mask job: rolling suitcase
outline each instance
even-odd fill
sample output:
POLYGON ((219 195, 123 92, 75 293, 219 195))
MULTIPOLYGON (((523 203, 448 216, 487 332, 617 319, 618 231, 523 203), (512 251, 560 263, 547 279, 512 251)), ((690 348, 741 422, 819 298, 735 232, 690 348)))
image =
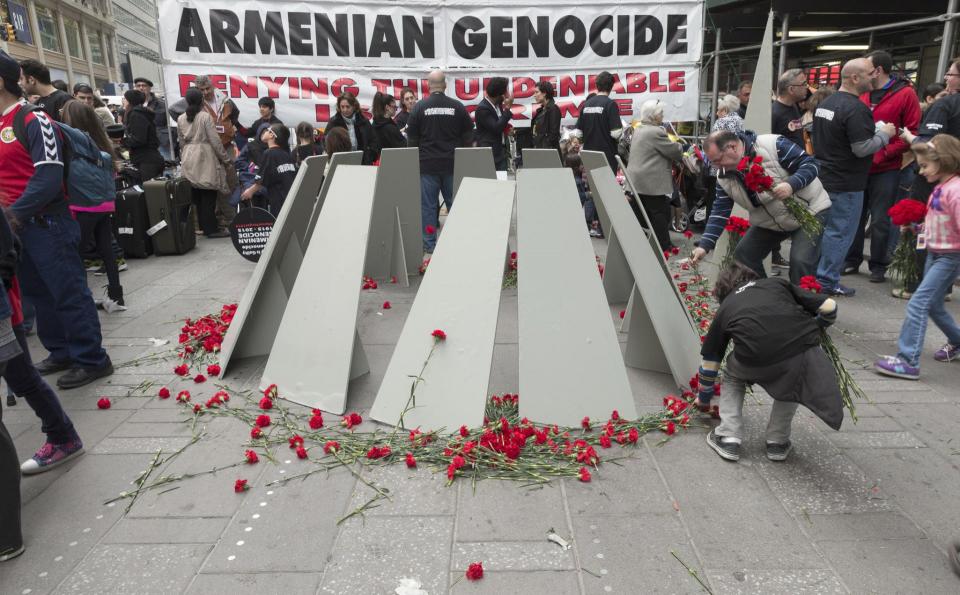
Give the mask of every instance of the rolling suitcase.
POLYGON ((114 224, 116 237, 126 258, 147 258, 153 251, 151 239, 147 234, 149 223, 143 189, 138 186, 131 186, 117 192, 115 202, 114 224))
POLYGON ((193 249, 196 244, 195 224, 192 214, 192 187, 188 179, 182 178, 154 179, 144 183, 144 193, 150 227, 147 231, 153 244, 154 253, 158 255, 168 255, 183 254, 193 249))

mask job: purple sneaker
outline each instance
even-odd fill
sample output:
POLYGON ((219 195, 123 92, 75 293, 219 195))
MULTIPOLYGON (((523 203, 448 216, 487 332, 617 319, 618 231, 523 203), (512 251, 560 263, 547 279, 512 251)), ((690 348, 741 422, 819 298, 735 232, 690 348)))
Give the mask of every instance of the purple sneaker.
POLYGON ((912 380, 918 380, 920 375, 919 367, 912 366, 899 357, 893 356, 885 356, 875 362, 874 369, 879 373, 883 375, 912 380))
POLYGON ((949 362, 960 358, 960 345, 954 345, 947 343, 934 354, 934 360, 942 362, 949 362))
POLYGON ((78 437, 68 442, 61 444, 45 443, 32 458, 24 462, 21 466, 21 474, 26 475, 35 475, 50 470, 84 453, 83 445, 78 437))

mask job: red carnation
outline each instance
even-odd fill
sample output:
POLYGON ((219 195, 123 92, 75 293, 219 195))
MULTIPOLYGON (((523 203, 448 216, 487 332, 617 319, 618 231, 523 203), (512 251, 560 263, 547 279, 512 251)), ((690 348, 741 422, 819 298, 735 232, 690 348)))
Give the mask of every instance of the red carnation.
POLYGON ((343 417, 340 424, 348 429, 351 429, 358 425, 362 424, 362 418, 359 414, 355 413, 350 413, 343 417))
POLYGON ((293 449, 304 444, 304 438, 298 434, 294 434, 293 436, 288 439, 289 448, 293 449))
POLYGON ((693 234, 690 230, 686 230, 683 232, 683 236, 688 239, 692 238, 693 234))
POLYGON ((465 575, 467 579, 472 581, 479 580, 483 578, 484 572, 482 562, 475 563, 471 563, 466 571, 465 575))
POLYGON ((189 367, 185 364, 180 364, 174 368, 174 373, 180 376, 186 376, 189 372, 189 367))
POLYGON ((190 401, 191 395, 188 390, 184 390, 179 392, 176 398, 177 401, 183 403, 190 401))
POLYGON ((460 435, 465 438, 469 436, 469 432, 468 428, 464 425, 462 425, 459 430, 460 435))
POLYGON ((268 415, 262 414, 256 418, 255 422, 257 426, 262 428, 271 425, 271 419, 268 415))
POLYGON ((161 399, 168 399, 171 395, 170 390, 166 387, 162 387, 159 391, 157 396, 161 399))
POLYGON ((579 481, 584 482, 590 482, 592 478, 590 471, 586 467, 582 467, 579 471, 579 481))
POLYGON ((255 428, 252 428, 250 433, 251 439, 257 439, 262 438, 263 434, 262 430, 258 427, 253 427, 255 428))
POLYGON ((667 421, 661 429, 668 435, 673 435, 676 431, 676 424, 672 421, 667 421))
POLYGON ((619 317, 620 319, 624 319, 625 317, 625 310, 621 310, 619 313, 619 317))
POLYGON ((235 483, 234 488, 235 493, 241 493, 249 489, 248 484, 248 480, 244 479, 237 479, 235 483))
POLYGON ((912 199, 905 199, 898 202, 889 209, 886 213, 891 217, 891 221, 894 225, 901 226, 922 223, 925 218, 927 208, 925 203, 912 199))
POLYGON ((270 384, 263 392, 264 396, 273 399, 277 397, 278 393, 278 388, 276 384, 270 384))
POLYGON ((391 303, 388 301, 384 301, 382 305, 382 309, 387 310, 391 309, 392 307, 391 303))
POLYGON ((300 446, 295 449, 296 454, 299 459, 305 459, 309 456, 306 450, 303 446, 300 446))
POLYGON ((591 424, 589 416, 585 416, 581 421, 581 427, 586 430, 591 430, 591 424))
POLYGON ((309 424, 310 428, 315 430, 319 429, 323 427, 323 419, 321 415, 314 415, 309 419, 309 424))
POLYGON ((193 379, 195 383, 202 383, 206 381, 206 377, 202 374, 197 374, 193 379))
POLYGON ((206 370, 208 375, 213 377, 218 376, 221 372, 221 367, 217 364, 208 365, 206 370))
POLYGON ((446 340, 447 336, 443 330, 439 329, 435 329, 431 334, 435 339, 437 341, 442 341, 446 340))
POLYGON ((329 454, 334 453, 340 450, 340 446, 339 442, 330 440, 326 442, 324 446, 324 450, 325 454, 329 454))
POLYGON ((259 458, 256 452, 252 450, 246 450, 245 453, 246 462, 249 464, 255 464, 259 462, 259 458))
POLYGON ((432 225, 426 225, 425 227, 425 231, 428 235, 432 235, 436 232, 436 228, 432 225))
POLYGON ((600 439, 599 437, 599 442, 602 448, 610 448, 612 445, 610 438, 607 434, 601 434, 600 439))
POLYGON ((104 397, 97 400, 97 407, 100 409, 109 409, 111 406, 111 402, 109 398, 104 397))
POLYGON ((412 453, 407 452, 406 457, 406 466, 409 468, 413 468, 417 467, 417 462, 412 453))

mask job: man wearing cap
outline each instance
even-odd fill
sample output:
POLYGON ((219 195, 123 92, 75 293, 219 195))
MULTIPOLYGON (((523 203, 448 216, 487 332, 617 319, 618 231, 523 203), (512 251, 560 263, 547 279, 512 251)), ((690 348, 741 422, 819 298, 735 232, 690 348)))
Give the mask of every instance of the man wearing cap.
POLYGON ((145 104, 148 109, 154 112, 157 135, 159 143, 159 151, 166 161, 172 160, 170 144, 170 137, 165 102, 152 93, 153 83, 149 79, 142 77, 138 77, 134 79, 134 85, 135 89, 141 92, 146 96, 147 100, 145 104))
POLYGON ((63 139, 58 126, 46 112, 32 109, 21 97, 21 66, 4 52, 0 51, 0 161, 0 204, 6 211, 23 247, 19 269, 19 279, 24 297, 37 309, 38 336, 50 355, 35 367, 42 375, 68 370, 56 383, 62 389, 76 388, 113 373, 112 363, 103 348, 99 319, 78 251, 80 232, 78 224, 71 216, 64 191, 63 139), (23 129, 23 138, 17 138, 17 129, 23 129))

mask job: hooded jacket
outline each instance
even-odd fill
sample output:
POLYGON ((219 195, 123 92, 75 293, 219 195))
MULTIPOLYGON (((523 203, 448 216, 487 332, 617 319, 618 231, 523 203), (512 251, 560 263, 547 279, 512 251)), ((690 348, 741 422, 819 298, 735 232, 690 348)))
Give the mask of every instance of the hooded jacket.
POLYGON ((125 146, 129 149, 131 161, 135 163, 153 158, 154 154, 159 155, 158 149, 159 143, 155 121, 155 113, 144 105, 133 107, 125 118, 126 131, 124 141, 125 146))
POLYGON ((399 127, 394 120, 384 117, 374 117, 372 121, 372 131, 371 138, 368 149, 374 162, 379 159, 383 149, 398 148, 403 148, 407 146, 406 139, 402 134, 399 127))
MULTIPOLYGON (((920 123, 921 111, 917 94, 908 80, 894 76, 892 83, 876 105, 871 105, 871 90, 859 96, 864 104, 872 109, 874 121, 893 124, 898 128, 906 128, 916 135, 920 123)), ((889 144, 875 153, 869 173, 873 174, 901 169, 903 154, 909 150, 909 144, 896 135, 889 144)))

